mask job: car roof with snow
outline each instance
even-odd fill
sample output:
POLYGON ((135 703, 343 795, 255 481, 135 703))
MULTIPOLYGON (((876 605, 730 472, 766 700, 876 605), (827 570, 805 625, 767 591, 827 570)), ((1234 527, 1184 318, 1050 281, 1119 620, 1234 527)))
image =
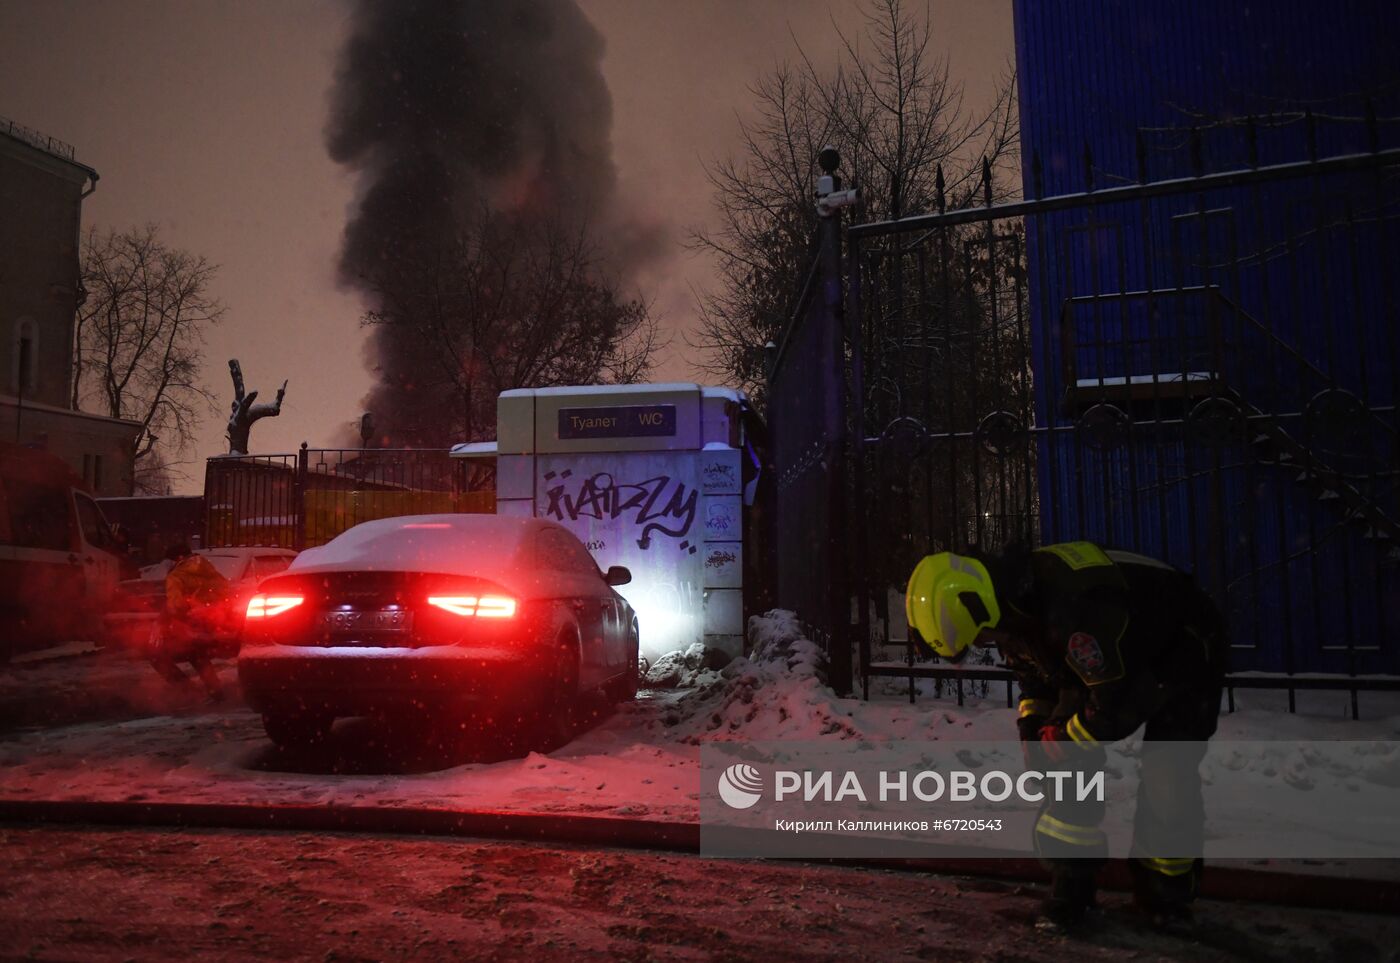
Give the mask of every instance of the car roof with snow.
POLYGON ((227 547, 215 547, 198 549, 193 553, 208 556, 237 556, 244 557, 255 556, 262 557, 266 556, 293 557, 298 554, 296 550, 273 546, 231 546, 227 547))
POLYGON ((438 514, 394 517, 365 522, 348 529, 323 546, 304 550, 286 571, 287 575, 356 571, 418 572, 486 578, 523 594, 537 587, 534 544, 534 533, 549 529, 568 532, 564 527, 544 519, 478 514, 438 514))

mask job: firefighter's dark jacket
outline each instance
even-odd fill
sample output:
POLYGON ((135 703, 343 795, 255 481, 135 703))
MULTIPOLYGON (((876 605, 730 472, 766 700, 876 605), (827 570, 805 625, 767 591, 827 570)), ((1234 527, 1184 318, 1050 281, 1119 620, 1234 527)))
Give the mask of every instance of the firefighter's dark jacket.
POLYGON ((1023 732, 1045 723, 1063 725, 1072 740, 1087 745, 1124 739, 1175 698, 1218 694, 1224 669, 1225 627, 1217 608, 1188 575, 1152 558, 1101 548, 1085 541, 1059 544, 987 562, 1001 607, 1002 655, 1021 685, 1023 732))

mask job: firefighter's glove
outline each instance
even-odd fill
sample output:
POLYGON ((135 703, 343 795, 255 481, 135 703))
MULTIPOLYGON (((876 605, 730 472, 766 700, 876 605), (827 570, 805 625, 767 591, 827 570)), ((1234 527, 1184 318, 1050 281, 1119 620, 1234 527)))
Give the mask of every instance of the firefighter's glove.
POLYGON ((1027 715, 1016 720, 1017 729, 1019 737, 1022 742, 1034 742, 1039 740, 1040 729, 1046 724, 1046 717, 1039 715, 1027 715))
POLYGON ((1045 724, 1045 717, 1040 715, 1029 715, 1019 718, 1016 722, 1023 755, 1023 762, 1028 769, 1034 766, 1034 748, 1039 739, 1039 731, 1045 724))
POLYGON ((1068 758, 1067 748, 1071 742, 1064 725, 1048 724, 1042 726, 1039 730, 1038 736, 1044 755, 1050 760, 1057 763, 1064 763, 1068 758))

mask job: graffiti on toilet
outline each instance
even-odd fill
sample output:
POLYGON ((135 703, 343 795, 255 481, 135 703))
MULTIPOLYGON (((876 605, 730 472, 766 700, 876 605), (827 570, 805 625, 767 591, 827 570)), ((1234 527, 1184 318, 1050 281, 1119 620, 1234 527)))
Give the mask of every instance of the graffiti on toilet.
POLYGON ((697 510, 699 491, 664 473, 636 482, 617 481, 610 472, 599 472, 583 479, 581 483, 573 481, 573 471, 547 472, 543 479, 552 485, 545 490, 548 500, 544 516, 563 522, 589 518, 600 520, 619 520, 638 529, 637 546, 644 550, 651 547, 654 533, 680 539, 690 532, 697 510))

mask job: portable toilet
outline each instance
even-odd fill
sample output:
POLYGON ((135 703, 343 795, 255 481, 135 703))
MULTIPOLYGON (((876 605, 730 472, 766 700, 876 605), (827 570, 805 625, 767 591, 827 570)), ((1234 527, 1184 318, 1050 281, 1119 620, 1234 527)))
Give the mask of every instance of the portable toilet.
POLYGON ((638 613, 641 653, 648 660, 698 641, 738 656, 743 650, 743 394, 732 389, 675 383, 516 389, 498 396, 497 453, 497 513, 549 518, 569 528, 585 543, 601 569, 620 564, 632 571, 632 583, 617 588, 638 613))

